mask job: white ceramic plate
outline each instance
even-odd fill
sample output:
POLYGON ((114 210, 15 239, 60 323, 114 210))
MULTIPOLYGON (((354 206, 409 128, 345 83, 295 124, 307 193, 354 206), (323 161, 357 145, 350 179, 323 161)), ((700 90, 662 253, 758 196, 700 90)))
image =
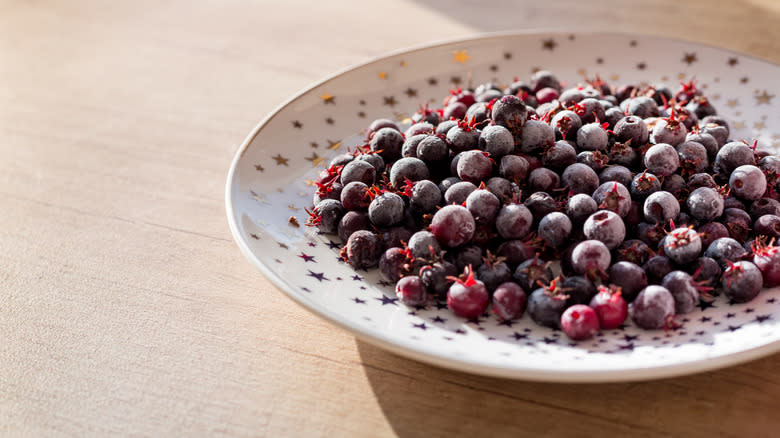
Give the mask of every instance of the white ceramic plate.
POLYGON ((396 301, 392 287, 380 284, 377 272, 357 272, 338 260, 338 236, 319 235, 303 225, 313 193, 312 181, 330 158, 362 142, 364 128, 375 118, 386 117, 402 122, 427 99, 440 100, 450 88, 467 81, 509 83, 515 75, 527 79, 535 68, 548 69, 570 85, 598 73, 605 80, 616 83, 639 82, 664 83, 675 88, 680 80, 695 76, 718 110, 731 122, 733 139, 758 139, 761 146, 775 150, 780 146, 779 67, 744 55, 703 45, 653 37, 611 34, 520 33, 492 35, 432 45, 392 54, 333 75, 291 98, 259 124, 236 153, 227 178, 226 205, 231 232, 245 256, 279 288, 304 307, 365 340, 402 355, 444 367, 480 374, 536 380, 593 382, 648 379, 702 371, 767 355, 780 349, 780 290, 766 290, 750 304, 731 305, 722 297, 710 306, 684 316, 682 328, 672 331, 645 331, 628 324, 624 329, 607 331, 590 341, 573 344, 560 332, 537 326, 526 316, 512 324, 501 324, 494 316, 481 318, 477 324, 456 317, 444 306, 429 305, 426 309, 410 309, 396 301), (289 217, 295 217, 302 227, 290 226, 289 217))

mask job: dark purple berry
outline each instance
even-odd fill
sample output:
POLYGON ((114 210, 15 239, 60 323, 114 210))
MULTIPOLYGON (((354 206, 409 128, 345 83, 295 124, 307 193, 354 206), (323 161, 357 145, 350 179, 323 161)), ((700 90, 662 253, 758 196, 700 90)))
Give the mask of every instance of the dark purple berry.
POLYGON ((566 214, 574 224, 582 224, 587 218, 598 210, 598 205, 594 199, 587 194, 581 193, 570 197, 568 201, 566 214))
POLYGON ((421 212, 433 212, 438 204, 439 205, 442 199, 442 195, 438 186, 430 180, 422 180, 415 183, 412 189, 412 194, 410 198, 410 205, 413 210, 421 212))
POLYGON ((534 322, 540 325, 553 328, 560 328, 561 316, 566 308, 566 299, 564 294, 557 292, 555 286, 551 284, 552 290, 545 288, 539 288, 532 292, 528 298, 527 309, 529 315, 534 322))
POLYGON ((519 239, 525 237, 531 229, 533 221, 533 216, 531 212, 525 205, 519 204, 506 204, 500 209, 495 222, 496 229, 501 236, 506 239, 519 239))
POLYGON ((518 265, 513 275, 514 279, 528 294, 537 288, 539 282, 546 284, 550 282, 553 277, 553 273, 550 267, 549 263, 539 259, 537 256, 518 265))
POLYGON ((621 288, 624 299, 629 302, 633 300, 642 289, 648 285, 648 279, 645 270, 636 264, 628 261, 621 261, 612 265, 609 269, 608 274, 610 283, 621 288))
POLYGON ((611 182, 606 182, 602 184, 594 191, 592 196, 594 200, 598 204, 599 208, 611 211, 619 215, 621 218, 627 215, 631 206, 631 197, 629 192, 623 184, 615 181, 611 182))
POLYGON ((711 258, 702 256, 697 259, 686 267, 689 274, 691 274, 696 281, 703 285, 715 286, 719 282, 722 271, 717 262, 711 258))
POLYGON ((328 234, 336 234, 338 229, 338 225, 342 217, 347 212, 339 201, 332 199, 324 199, 316 205, 312 213, 309 223, 318 227, 321 232, 328 234))
POLYGON ((431 230, 438 240, 447 247, 456 247, 462 245, 471 240, 474 234, 476 226, 473 216, 467 208, 457 205, 448 205, 439 210, 434 216, 431 225, 431 230))
POLYGON ((420 268, 419 275, 429 294, 439 297, 444 297, 449 289, 451 281, 448 277, 456 276, 458 271, 452 263, 442 260, 429 265, 426 265, 420 268))
POLYGON ((676 219, 680 212, 679 202, 675 196, 666 191, 659 191, 651 194, 645 199, 643 207, 643 212, 646 219, 657 223, 666 224, 670 220, 676 219))
POLYGON ((699 301, 699 287, 691 276, 685 272, 677 270, 669 273, 663 278, 661 285, 671 293, 675 302, 675 314, 683 314, 690 313, 697 305, 699 301))
POLYGON ((411 236, 408 242, 408 247, 413 257, 417 259, 428 260, 433 260, 438 257, 438 256, 441 251, 440 245, 433 233, 423 230, 415 233, 411 236))
POLYGON ((568 140, 576 140, 578 130, 582 127, 582 122, 579 116, 575 112, 568 110, 558 112, 554 115, 550 123, 554 130, 557 138, 568 140))
POLYGON ((381 241, 375 233, 365 230, 358 230, 350 235, 345 247, 342 251, 346 256, 346 261, 356 269, 362 268, 367 269, 378 265, 379 260, 383 253, 383 246, 381 241))
POLYGON ((409 275, 414 271, 409 252, 399 247, 391 247, 383 253, 378 263, 380 276, 383 280, 394 283, 404 276, 409 275))
POLYGON ((732 238, 728 237, 723 237, 712 242, 704 252, 704 256, 712 258, 723 268, 727 267, 729 262, 735 262, 743 259, 748 256, 748 253, 740 243, 732 238))
POLYGON ((528 178, 528 183, 529 189, 535 192, 542 192, 553 193, 551 192, 560 185, 560 178, 557 173, 550 169, 545 167, 541 167, 531 171, 531 172, 528 178))
POLYGON ((447 131, 446 139, 449 144, 450 149, 455 152, 462 152, 477 148, 479 144, 480 131, 479 130, 466 127, 456 126, 447 131))
POLYGON ((342 206, 348 211, 364 209, 368 207, 371 201, 368 191, 368 187, 364 182, 354 181, 347 184, 342 190, 340 196, 342 206))
POLYGON ((729 185, 731 189, 731 193, 738 198, 747 201, 755 201, 761 198, 765 194, 767 183, 766 178, 763 172, 757 167, 753 165, 741 165, 733 170, 729 179, 729 185))
POLYGON ((483 262, 482 249, 475 245, 468 245, 458 249, 454 253, 454 257, 453 262, 455 265, 458 272, 463 272, 466 267, 470 266, 474 269, 477 269, 483 262))
POLYGON ((776 239, 780 238, 780 217, 772 214, 767 214, 759 217, 755 222, 753 226, 754 232, 758 235, 764 235, 776 239))
POLYGON ((559 171, 566 168, 570 165, 576 163, 577 151, 568 141, 557 141, 551 146, 546 148, 542 156, 542 161, 543 165, 553 170, 559 171))
POLYGON ((559 204, 551 195, 545 192, 536 192, 527 198, 524 204, 531 212, 536 223, 540 221, 542 217, 550 213, 559 209, 559 204))
POLYGON ((609 138, 607 133, 601 125, 597 123, 590 123, 582 126, 577 133, 577 146, 582 150, 590 151, 603 150, 607 149, 609 138))
POLYGON ((512 282, 505 282, 497 287, 493 293, 492 302, 493 312, 501 319, 505 321, 516 319, 521 317, 525 310, 527 301, 527 295, 520 286, 512 282))
POLYGON ((427 298, 426 288, 419 276, 412 275, 401 278, 396 285, 395 291, 398 298, 402 303, 408 306, 420 306, 426 304, 427 298))
POLYGON ((492 292, 501 284, 510 281, 512 278, 512 273, 508 265, 499 259, 489 256, 477 270, 477 278, 484 283, 488 291, 492 292))
POLYGON ((758 295, 764 282, 762 274, 758 267, 754 264, 748 261, 739 261, 734 263, 729 263, 722 275, 721 284, 722 291, 732 300, 739 303, 749 302, 758 295))
POLYGON ((723 215, 722 220, 729 232, 729 236, 743 243, 747 239, 750 229, 753 224, 749 214, 744 210, 736 208, 725 208, 723 215))
POLYGON ((647 276, 649 284, 660 284, 667 274, 675 269, 672 262, 668 257, 661 255, 657 255, 652 257, 644 264, 642 268, 645 272, 647 276))
POLYGON ((555 141, 555 135, 552 127, 544 122, 536 120, 529 120, 523 125, 520 142, 520 150, 526 154, 534 154, 549 146, 553 145, 555 141))
POLYGON ((586 165, 581 163, 574 163, 565 168, 561 177, 561 183, 564 187, 568 187, 570 192, 576 194, 584 193, 585 194, 590 195, 599 187, 599 178, 597 174, 593 169, 586 165))
POLYGON ((477 190, 477 186, 470 182, 464 181, 460 181, 449 187, 444 194, 444 200, 447 205, 455 204, 460 205, 464 203, 468 197, 473 191, 477 190))
POLYGON ((524 181, 529 171, 529 163, 525 158, 515 155, 507 155, 503 157, 502 156, 499 168, 499 174, 505 178, 516 183, 524 181))
POLYGON ((615 136, 616 140, 622 143, 631 142, 632 147, 638 147, 647 143, 649 139, 649 133, 648 128, 644 121, 639 117, 633 115, 629 115, 618 121, 614 128, 615 136))
POLYGON ((426 179, 429 179, 429 170, 424 161, 417 158, 411 157, 404 157, 395 162, 390 169, 390 182, 396 187, 402 187, 407 179, 411 180, 413 182, 426 179))
POLYGON ((689 132, 686 137, 686 141, 692 141, 696 142, 700 144, 706 149, 707 155, 708 163, 713 163, 715 159, 719 149, 719 145, 716 139, 711 135, 706 133, 698 132, 689 132))
POLYGON ((463 152, 457 165, 457 171, 458 175, 462 180, 477 183, 488 179, 492 171, 492 164, 491 160, 483 151, 475 150, 471 150, 463 152))
POLYGON ((379 227, 387 227, 400 223, 404 216, 404 201, 398 194, 387 192, 376 197, 370 204, 368 210, 369 218, 373 224, 379 227))
POLYGON ((511 132, 505 127, 500 125, 490 125, 483 129, 478 140, 479 148, 487 152, 496 160, 509 154, 514 150, 515 146, 514 139, 511 132))
POLYGON ((348 211, 341 219, 339 222, 337 231, 340 238, 345 243, 351 235, 356 231, 361 230, 372 230, 372 225, 366 212, 362 211, 348 211))
POLYGON ((374 132, 369 142, 370 147, 372 151, 379 153, 386 162, 393 161, 401 157, 401 151, 404 141, 404 137, 398 130, 391 127, 384 127, 374 132))
POLYGON ((685 140, 687 133, 686 126, 678 120, 671 117, 667 118, 665 117, 660 119, 654 124, 651 140, 657 144, 664 143, 674 146, 681 144, 685 140))
POLYGON ((639 327, 650 330, 664 328, 672 326, 672 319, 675 314, 675 302, 671 293, 665 288, 661 286, 651 285, 642 290, 630 306, 630 311, 632 319, 639 327))
POLYGON ((679 157, 676 150, 672 145, 664 143, 660 143, 650 147, 646 152, 644 158, 644 163, 648 171, 659 176, 665 176, 673 174, 679 167, 679 157))
POLYGON ((585 240, 576 245, 572 253, 572 267, 576 273, 589 276, 604 274, 610 266, 611 260, 611 255, 608 248, 601 241, 595 240, 585 240))
POLYGON ((578 275, 574 275, 565 278, 561 283, 561 287, 568 296, 567 302, 567 306, 571 306, 577 304, 587 304, 596 293, 597 289, 594 283, 590 280, 583 276, 578 275))
POLYGON ((615 249, 615 261, 626 261, 631 262, 637 265, 642 266, 654 253, 646 243, 637 239, 629 239, 631 240, 626 240, 615 249))
POLYGON ((684 265, 693 262, 700 255, 702 248, 701 240, 699 234, 692 229, 687 228, 678 228, 673 230, 664 238, 663 242, 664 254, 674 262, 680 265, 684 265))
POLYGON ((752 219, 756 219, 764 215, 773 215, 780 216, 780 202, 774 199, 765 197, 753 202, 749 207, 748 212, 752 219))
POLYGON ((741 142, 731 142, 724 145, 718 152, 715 159, 713 168, 715 172, 725 178, 729 177, 736 168, 745 165, 754 165, 755 163, 753 151, 749 146, 741 142))
POLYGON ((562 246, 567 240, 572 230, 572 224, 570 220, 565 214, 558 212, 551 212, 542 218, 538 227, 538 235, 549 247, 556 248, 562 246))
MULTIPOLYGON (((631 170, 622 165, 610 165, 601 171, 599 175, 599 181, 601 185, 610 182, 617 182, 625 188, 630 186, 632 184, 633 176, 631 170)), ((626 197, 630 202, 630 195, 628 191, 625 191, 626 197)))
POLYGON ((686 201, 689 214, 695 218, 702 221, 711 221, 716 219, 722 215, 724 210, 724 205, 723 198, 719 192, 713 188, 703 187, 699 187, 690 194, 686 201))
POLYGON ((633 198, 641 201, 651 194, 661 190, 661 182, 655 175, 648 173, 645 169, 645 171, 636 175, 631 182, 630 192, 633 198))
POLYGON ((601 210, 588 217, 583 226, 583 231, 587 239, 600 241, 609 249, 614 249, 625 239, 626 231, 624 222, 618 214, 608 210, 601 210))
POLYGON ((507 95, 498 100, 493 104, 491 117, 496 124, 506 127, 512 133, 516 144, 521 140, 521 133, 527 117, 527 110, 525 105, 519 97, 511 95, 507 95))
POLYGON ((418 143, 416 151, 416 157, 428 163, 440 162, 449 156, 449 149, 446 142, 440 137, 431 135, 423 139, 418 143))
POLYGON ((521 240, 506 240, 497 248, 496 253, 499 256, 504 258, 508 266, 513 270, 521 263, 534 257, 535 253, 534 249, 521 240))

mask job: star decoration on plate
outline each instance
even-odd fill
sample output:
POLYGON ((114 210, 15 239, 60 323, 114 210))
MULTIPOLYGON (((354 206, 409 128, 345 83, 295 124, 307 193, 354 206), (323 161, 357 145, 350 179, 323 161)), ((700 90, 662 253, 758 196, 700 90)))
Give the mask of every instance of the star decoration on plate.
POLYGON ((543 49, 553 51, 557 45, 558 44, 554 41, 555 40, 551 38, 549 39, 543 40, 542 45, 543 49))
POLYGON ((325 273, 319 273, 311 271, 313 270, 308 270, 308 274, 307 275, 317 279, 319 282, 326 281, 331 281, 323 274, 325 273))
POLYGON ((328 143, 328 149, 333 150, 335 150, 341 147, 341 140, 336 141, 332 141, 328 139, 327 141, 328 143))
POLYGON ((384 80, 387 79, 388 76, 386 72, 379 72, 378 75, 379 78, 384 80))
POLYGON ((335 96, 328 94, 330 93, 326 93, 321 96, 320 96, 324 103, 327 104, 335 104, 335 96))
POLYGON ((604 59, 600 57, 595 59, 597 64, 602 64, 604 63, 604 59))
POLYGON ((631 40, 629 44, 631 48, 632 47, 636 47, 638 44, 636 40, 631 40))
POLYGON ((747 77, 743 77, 740 79, 740 83, 745 84, 749 81, 749 78, 747 77))
POLYGON ((334 124, 334 119, 330 117, 328 117, 325 119, 326 123, 331 125, 334 124))
POLYGON ((312 262, 316 263, 315 258, 315 256, 308 255, 302 252, 301 253, 298 257, 302 258, 304 261, 305 262, 312 262))
POLYGON ((312 167, 315 167, 320 164, 324 162, 325 158, 319 156, 316 152, 312 152, 312 153, 311 157, 304 157, 304 159, 312 163, 312 167))
POLYGON ((417 95, 417 90, 410 87, 405 91, 405 93, 409 98, 416 97, 417 95))
POLYGON ((775 97, 774 95, 768 94, 767 90, 763 90, 761 93, 756 95, 755 97, 757 100, 757 105, 764 104, 769 104, 771 103, 771 99, 775 97))
POLYGON ((732 67, 733 67, 738 64, 738 58, 734 57, 732 57, 728 59, 727 64, 732 67))
POLYGON ((387 96, 383 98, 384 102, 384 105, 388 105, 389 106, 394 107, 397 103, 394 97, 395 96, 387 96))
POLYGON ((360 304, 365 304, 366 302, 366 301, 359 298, 359 297, 355 297, 352 299, 355 303, 360 304))
POLYGON ((691 65, 695 62, 697 61, 697 57, 694 51, 693 53, 685 53, 683 57, 682 61, 686 63, 690 66, 691 65))
POLYGON ((256 234, 252 233, 251 235, 250 233, 250 237, 256 240, 259 240, 259 236, 256 234))
POLYGON ((755 122, 753 126, 754 129, 758 130, 762 129, 766 127, 765 123, 762 121, 760 122, 755 122))
POLYGON ((309 178, 308 178, 304 180, 305 185, 311 187, 315 185, 316 184, 315 181, 309 178))
POLYGON ((251 190, 250 191, 250 196, 259 203, 261 204, 265 204, 270 205, 270 203, 269 202, 265 200, 265 196, 263 194, 259 194, 251 190))
POLYGON ((292 122, 294 128, 301 129, 303 126, 301 122, 297 120, 296 120, 292 122))
POLYGON ((280 154, 275 155, 277 156, 272 157, 276 162, 277 166, 279 166, 283 165, 289 167, 288 163, 289 159, 285 158, 280 154))
POLYGON ((771 319, 771 315, 757 315, 755 319, 756 322, 761 323, 762 323, 770 319, 771 319))
POLYGON ((265 170, 263 166, 261 164, 257 164, 254 166, 257 171, 263 172, 265 170))
POLYGON ((728 99, 726 105, 727 103, 727 106, 732 108, 737 106, 738 104, 738 99, 728 99))
POLYGON ((289 204, 287 208, 293 211, 299 211, 299 208, 297 207, 293 204, 289 204))
POLYGON ((734 122, 733 127, 735 129, 743 129, 747 126, 746 125, 744 121, 737 121, 739 122, 734 122))
POLYGON ((288 249, 289 248, 288 245, 285 244, 281 242, 277 242, 278 246, 284 249, 288 249))
POLYGON ((432 86, 433 86, 437 85, 438 81, 436 78, 429 78, 428 80, 428 84, 432 86))
POLYGON ((642 62, 641 62, 637 64, 637 68, 640 70, 644 70, 647 66, 646 63, 642 62))
POLYGON ((489 66, 490 71, 495 72, 497 72, 499 68, 497 65, 494 64, 489 66))
POLYGON ((404 60, 403 59, 400 63, 400 66, 403 67, 407 67, 408 65, 408 63, 404 60))
POLYGON ((418 328, 425 331, 426 329, 427 331, 428 327, 423 321, 422 323, 416 324, 413 323, 412 326, 416 328, 418 328))
POLYGON ((466 50, 462 50, 460 51, 453 51, 453 62, 464 64, 472 58, 468 55, 466 50))
POLYGON ((397 303, 398 299, 396 298, 390 298, 384 295, 383 295, 379 298, 375 299, 381 301, 382 305, 393 305, 397 306, 397 303))
POLYGON ((459 85, 462 81, 460 77, 461 76, 452 76, 451 78, 451 82, 456 85, 459 85))
POLYGON ((357 113, 358 117, 363 118, 367 117, 366 116, 365 112, 361 111, 360 111, 357 113))

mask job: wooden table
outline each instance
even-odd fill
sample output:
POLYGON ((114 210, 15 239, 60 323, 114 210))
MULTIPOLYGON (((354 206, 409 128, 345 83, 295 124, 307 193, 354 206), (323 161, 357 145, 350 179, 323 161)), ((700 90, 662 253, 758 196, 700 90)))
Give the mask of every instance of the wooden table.
POLYGON ((715 372, 648 383, 593 385, 542 384, 486 378, 438 369, 389 354, 329 325, 286 298, 244 259, 231 238, 224 213, 223 186, 232 153, 260 118, 297 90, 334 71, 385 52, 433 40, 516 28, 603 29, 669 35, 715 44, 780 62, 780 6, 771 0, 729 2, 652 0, 640 8, 625 2, 490 2, 437 0, 366 2, 200 0, 109 2, 95 0, 76 2, 9 0, 0 2, 0 249, 0 436, 454 436, 666 436, 777 436, 780 355, 715 372))

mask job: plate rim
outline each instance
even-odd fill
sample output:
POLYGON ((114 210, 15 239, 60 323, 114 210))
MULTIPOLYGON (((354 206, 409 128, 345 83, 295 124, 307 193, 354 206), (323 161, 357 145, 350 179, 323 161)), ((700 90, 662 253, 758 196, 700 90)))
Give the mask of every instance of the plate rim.
POLYGON ((776 67, 780 65, 760 57, 707 43, 651 34, 591 30, 565 31, 553 28, 549 29, 533 28, 529 29, 475 33, 470 36, 444 39, 387 52, 348 66, 324 77, 304 87, 269 112, 253 129, 234 152, 227 176, 225 190, 225 205, 228 223, 233 239, 245 257, 278 289, 300 306, 332 324, 353 334, 356 338, 398 355, 442 368, 493 377, 556 383, 597 383, 651 380, 693 374, 739 364, 780 352, 780 340, 745 350, 720 356, 646 368, 638 367, 624 370, 546 371, 536 368, 508 367, 485 364, 465 358, 454 358, 427 352, 378 333, 374 333, 355 323, 342 319, 339 314, 313 306, 291 288, 271 268, 256 257, 239 231, 238 222, 233 205, 232 191, 238 165, 246 150, 265 126, 289 105, 316 88, 343 75, 381 61, 391 57, 458 43, 517 36, 529 37, 535 35, 608 35, 626 37, 650 38, 703 46, 745 57, 776 67))

